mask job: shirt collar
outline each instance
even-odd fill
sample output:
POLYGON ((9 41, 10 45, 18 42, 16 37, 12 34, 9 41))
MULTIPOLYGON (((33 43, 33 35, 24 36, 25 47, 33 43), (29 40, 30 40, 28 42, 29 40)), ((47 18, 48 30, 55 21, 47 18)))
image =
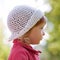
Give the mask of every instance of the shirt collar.
POLYGON ((41 51, 36 51, 36 50, 32 48, 32 46, 26 44, 18 40, 21 40, 19 39, 14 39, 13 43, 16 44, 20 44, 18 45, 22 46, 30 52, 31 52, 38 55, 38 53, 41 53, 41 51))

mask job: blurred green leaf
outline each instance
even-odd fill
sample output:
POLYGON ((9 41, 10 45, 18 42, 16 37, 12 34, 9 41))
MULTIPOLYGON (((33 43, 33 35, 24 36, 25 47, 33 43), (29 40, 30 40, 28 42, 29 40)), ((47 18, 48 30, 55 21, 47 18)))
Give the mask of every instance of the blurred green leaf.
POLYGON ((4 25, 1 19, 0 20, 0 60, 7 60, 8 58, 9 51, 9 47, 4 44, 3 45, 4 33, 4 25))
MULTIPOLYGON (((60 60, 60 0, 49 0, 49 4, 50 3, 52 7, 52 11, 46 14, 47 18, 48 16, 49 22, 52 22, 53 26, 54 24, 53 30, 49 32, 50 36, 50 37, 47 41, 46 51, 49 53, 50 58, 47 60, 60 60)), ((52 26, 52 25, 51 24, 51 26, 52 26)))

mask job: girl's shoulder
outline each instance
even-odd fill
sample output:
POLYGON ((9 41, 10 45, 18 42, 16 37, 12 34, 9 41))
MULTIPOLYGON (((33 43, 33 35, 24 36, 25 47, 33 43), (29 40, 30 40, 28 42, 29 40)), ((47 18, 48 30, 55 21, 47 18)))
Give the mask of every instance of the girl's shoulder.
POLYGON ((13 46, 11 50, 10 55, 8 60, 28 60, 28 51, 24 48, 22 46, 16 45, 18 46, 14 45, 13 46))

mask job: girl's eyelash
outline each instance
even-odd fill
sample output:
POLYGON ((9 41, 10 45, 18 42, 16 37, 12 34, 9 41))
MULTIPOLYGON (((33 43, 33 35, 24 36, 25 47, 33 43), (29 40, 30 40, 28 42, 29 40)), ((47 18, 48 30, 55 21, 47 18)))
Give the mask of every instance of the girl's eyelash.
POLYGON ((43 29, 43 27, 40 28, 43 29))
POLYGON ((42 27, 39 29, 43 29, 43 27, 42 27))

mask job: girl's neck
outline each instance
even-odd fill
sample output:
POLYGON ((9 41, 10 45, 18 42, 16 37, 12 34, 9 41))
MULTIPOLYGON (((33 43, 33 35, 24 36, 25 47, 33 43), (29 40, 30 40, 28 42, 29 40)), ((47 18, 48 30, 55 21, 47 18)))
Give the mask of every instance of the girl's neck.
POLYGON ((30 44, 29 40, 22 38, 18 38, 19 41, 25 44, 30 45, 30 44))

